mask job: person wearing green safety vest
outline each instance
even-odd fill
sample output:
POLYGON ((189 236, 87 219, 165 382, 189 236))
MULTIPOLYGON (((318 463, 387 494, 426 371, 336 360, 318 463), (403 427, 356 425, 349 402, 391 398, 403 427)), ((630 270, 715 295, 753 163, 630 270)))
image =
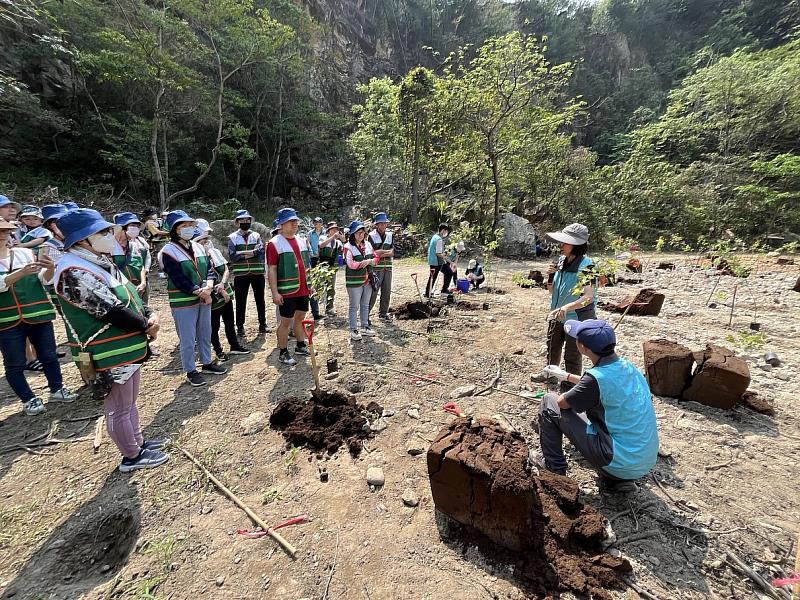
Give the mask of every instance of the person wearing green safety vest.
POLYGON ((293 208, 283 208, 278 211, 274 225, 279 228, 278 233, 269 242, 266 255, 269 282, 273 303, 279 307, 280 320, 276 333, 280 363, 291 366, 298 362, 288 351, 289 328, 293 326, 294 336, 296 340, 295 354, 309 356, 310 351, 307 345, 307 337, 302 324, 310 305, 309 298, 312 292, 308 279, 308 272, 310 268, 310 249, 305 239, 297 236, 300 219, 293 208))
POLYGON ((211 353, 211 306, 215 275, 204 248, 191 240, 195 235, 196 221, 183 210, 174 210, 167 214, 166 225, 171 241, 164 246, 159 255, 159 261, 167 275, 168 298, 179 341, 181 362, 188 382, 195 387, 206 386, 207 382, 197 369, 195 358, 195 347, 199 355, 203 372, 218 376, 227 373, 226 369, 213 361, 211 353))
POLYGON ((327 291, 327 297, 325 311, 326 315, 332 317, 336 315, 334 307, 336 280, 337 273, 339 266, 339 259, 342 253, 344 238, 340 232, 336 222, 332 221, 326 224, 326 233, 319 238, 319 261, 334 269, 333 277, 330 287, 327 291))
POLYGON ((562 445, 563 437, 567 437, 573 445, 600 474, 602 487, 611 492, 629 492, 637 490, 633 480, 644 477, 656 463, 659 444, 656 418, 649 387, 644 377, 635 366, 615 353, 616 337, 612 326, 604 320, 589 319, 584 321, 568 320, 563 324, 566 334, 574 340, 580 353, 591 361, 593 366, 582 377, 569 373, 554 364, 546 367, 545 372, 559 380, 576 384, 565 394, 548 393, 542 399, 539 411, 539 431, 541 452, 533 455, 533 463, 559 474, 566 475, 567 465, 562 445))
POLYGON ((215 279, 211 307, 212 333, 211 340, 214 351, 219 362, 224 362, 228 360, 228 356, 225 352, 220 341, 219 332, 222 321, 224 325, 226 338, 230 346, 230 355, 245 355, 250 354, 250 350, 241 344, 236 334, 233 306, 234 291, 230 282, 231 277, 227 262, 221 252, 214 245, 210 237, 211 231, 209 223, 204 219, 197 219, 194 241, 202 246, 206 252, 214 272, 215 279))
POLYGON ((251 230, 253 218, 247 210, 241 209, 236 211, 234 222, 239 228, 228 236, 228 252, 230 260, 230 269, 234 278, 233 285, 235 295, 236 313, 236 322, 239 336, 244 338, 245 332, 244 327, 249 289, 252 287, 259 325, 258 333, 267 333, 265 298, 265 252, 264 243, 259 233, 251 230))
POLYGON ((346 285, 349 301, 349 309, 348 313, 351 340, 360 341, 364 335, 370 337, 377 335, 369 323, 369 303, 373 290, 370 283, 369 270, 378 264, 380 258, 376 256, 372 246, 366 239, 366 228, 360 221, 352 221, 348 227, 349 235, 348 243, 344 247, 346 285), (360 330, 358 319, 360 311, 360 330))
POLYGON ((23 207, 18 216, 18 220, 21 224, 25 231, 20 237, 19 246, 25 248, 29 248, 36 254, 40 245, 53 235, 43 226, 43 216, 41 210, 37 207, 32 205, 28 205, 23 207))
POLYGON ((369 233, 368 240, 373 248, 375 256, 380 259, 374 268, 378 278, 379 287, 377 291, 373 291, 370 301, 370 312, 374 307, 380 293, 380 301, 378 313, 379 320, 384 323, 390 322, 391 318, 389 314, 392 286, 392 271, 394 251, 393 233, 388 230, 389 219, 386 213, 377 213, 373 221, 375 229, 369 233))
MULTIPOLYGON (((548 279, 548 288, 551 292, 551 311, 548 316, 547 343, 547 361, 549 365, 559 365, 563 351, 566 371, 580 376, 582 369, 581 358, 574 339, 564 334, 564 322, 569 319, 581 321, 596 318, 596 285, 593 262, 586 254, 588 247, 589 231, 587 227, 576 222, 565 227, 562 231, 547 233, 546 238, 560 245, 561 254, 556 263, 550 265, 547 276, 552 276, 552 280, 548 279)), ((568 390, 573 385, 566 381, 561 383, 561 392, 568 390)), ((534 379, 545 381, 548 377, 543 374, 534 379)))
POLYGON ((133 212, 123 212, 114 215, 113 220, 118 229, 115 234, 115 245, 112 258, 117 266, 125 275, 128 280, 136 287, 137 293, 146 305, 149 298, 149 292, 147 275, 151 267, 151 257, 149 245, 140 235, 142 222, 133 212))
POLYGON ((96 396, 102 397, 107 432, 122 456, 119 471, 124 472, 156 467, 165 463, 169 458, 161 449, 169 440, 145 440, 142 434, 136 404, 140 388, 141 364, 149 358, 149 341, 156 338, 159 331, 159 318, 141 301, 134 287, 110 259, 114 246, 113 225, 105 220, 97 211, 85 208, 69 211, 58 220, 58 226, 64 237, 64 254, 57 265, 54 280, 73 357, 85 381, 93 384, 96 396))
POLYGON ((43 400, 32 391, 24 375, 26 363, 26 339, 30 341, 43 368, 50 390, 50 402, 72 402, 78 397, 64 386, 57 354, 53 323, 56 313, 45 291, 44 283, 53 278, 54 264, 45 253, 38 260, 28 248, 10 248, 8 244, 16 226, 0 218, 0 351, 2 355, 6 378, 10 386, 22 403, 25 414, 32 416, 42 413, 46 410, 43 400))

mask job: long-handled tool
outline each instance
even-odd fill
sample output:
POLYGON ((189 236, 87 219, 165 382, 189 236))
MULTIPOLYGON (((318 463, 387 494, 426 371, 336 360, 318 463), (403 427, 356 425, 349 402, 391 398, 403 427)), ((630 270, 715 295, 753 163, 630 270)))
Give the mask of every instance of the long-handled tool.
POLYGON ((315 384, 314 396, 318 396, 320 393, 320 389, 319 372, 316 361, 316 354, 313 343, 314 324, 313 320, 307 319, 309 320, 303 320, 302 323, 304 330, 308 339, 308 344, 312 367, 312 372, 315 384))
POLYGON ((411 276, 415 284, 420 300, 424 305, 425 301, 421 292, 417 279, 418 274, 416 273, 412 273, 411 276))

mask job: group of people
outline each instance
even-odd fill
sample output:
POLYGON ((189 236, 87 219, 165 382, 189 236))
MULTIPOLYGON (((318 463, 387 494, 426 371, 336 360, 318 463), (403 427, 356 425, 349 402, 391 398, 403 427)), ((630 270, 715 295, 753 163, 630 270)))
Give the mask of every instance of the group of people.
MULTIPOLYGON (((117 213, 110 221, 94 210, 70 203, 23 207, 0 194, 0 343, 7 380, 29 416, 46 411, 45 401, 31 390, 24 373, 33 361, 40 365, 49 386, 49 402, 73 402, 78 395, 64 386, 53 325, 58 313, 63 320, 72 357, 83 377, 103 399, 108 433, 122 455, 119 469, 124 472, 161 465, 169 459, 163 448, 170 440, 143 438, 136 407, 142 364, 157 352, 152 345, 160 329, 159 317, 149 306, 148 276, 155 252, 160 276, 166 277, 168 301, 178 338, 182 368, 191 386, 208 385, 204 375, 223 375, 228 354, 250 354, 244 343, 247 296, 254 291, 259 335, 268 332, 265 297, 267 286, 276 309, 278 360, 285 365, 297 364, 288 347, 290 332, 295 338, 294 355, 310 355, 303 322, 309 309, 315 319, 334 315, 335 279, 340 262, 344 264, 350 338, 355 341, 375 334, 369 315, 377 304, 379 321, 389 322, 394 243, 385 212, 374 216, 372 230, 356 219, 341 233, 337 223, 314 218, 312 231, 302 236, 300 218, 294 208, 279 209, 267 241, 252 229, 253 217, 244 209, 234 215, 235 230, 227 238, 228 259, 213 245, 209 223, 176 209, 159 218, 155 210, 147 210, 142 219, 130 212, 117 213), (310 270, 320 264, 330 267, 324 293, 316 294, 311 283, 310 270), (230 352, 224 352, 218 332, 223 324, 230 352)), ((542 467, 564 475, 567 465, 561 443, 565 434, 611 486, 621 487, 648 472, 655 462, 659 438, 648 386, 638 369, 615 353, 616 338, 612 326, 596 317, 596 288, 592 261, 587 255, 589 231, 578 222, 547 235, 548 242, 559 244, 561 255, 548 271, 551 302, 547 323, 547 365, 539 380, 559 380, 559 392, 545 394, 539 408, 540 453, 533 458, 542 467), (583 355, 594 365, 581 376, 583 355), (563 353, 566 368, 559 367, 563 353)), ((445 280, 439 294, 448 293, 458 278, 457 264, 464 244, 447 244, 451 227, 442 222, 428 246, 429 278, 425 296, 437 296, 436 281, 440 272, 445 280)), ((464 276, 475 289, 486 279, 480 263, 472 259, 464 276)))

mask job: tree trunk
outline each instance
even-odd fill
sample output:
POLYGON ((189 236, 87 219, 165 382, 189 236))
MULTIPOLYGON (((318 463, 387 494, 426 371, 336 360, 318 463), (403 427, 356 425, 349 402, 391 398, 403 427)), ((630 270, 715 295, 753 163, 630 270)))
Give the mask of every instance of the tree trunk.
POLYGON ((494 188, 494 205, 492 226, 492 230, 496 229, 499 218, 500 198, 501 194, 499 168, 499 158, 492 152, 489 157, 492 170, 492 177, 494 188))
POLYGON ((420 150, 420 138, 421 118, 418 114, 415 121, 415 135, 414 150, 412 170, 412 197, 409 217, 411 221, 415 220, 418 214, 419 202, 419 172, 420 150))
POLYGON ((161 83, 155 97, 153 121, 151 130, 150 151, 156 183, 158 189, 160 210, 163 211, 167 209, 167 198, 162 170, 158 153, 158 144, 160 116, 159 116, 161 100, 165 93, 165 88, 161 83))

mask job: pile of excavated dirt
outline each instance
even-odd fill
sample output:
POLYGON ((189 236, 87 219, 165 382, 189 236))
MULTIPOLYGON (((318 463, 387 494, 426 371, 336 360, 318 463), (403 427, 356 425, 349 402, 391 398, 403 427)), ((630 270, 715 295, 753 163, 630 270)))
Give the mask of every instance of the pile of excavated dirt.
POLYGON ((665 296, 652 289, 647 288, 639 291, 634 298, 630 298, 619 304, 605 302, 597 303, 600 307, 615 313, 623 313, 627 310, 628 316, 658 316, 665 301, 665 296))
POLYGON ((362 440, 367 439, 371 436, 371 431, 364 413, 374 412, 380 415, 382 408, 374 402, 366 408, 356 404, 354 397, 337 392, 322 392, 318 397, 306 398, 288 397, 281 400, 270 415, 270 423, 273 428, 281 431, 289 444, 332 454, 338 451, 342 446, 346 446, 351 455, 358 456, 362 448, 362 440))
POLYGON ((481 309, 481 305, 479 304, 463 300, 461 300, 456 303, 456 307, 459 309, 469 311, 476 311, 481 309))
POLYGON ((569 478, 545 472, 535 476, 528 463, 528 448, 520 433, 506 431, 493 419, 457 418, 441 431, 428 450, 427 466, 434 503, 439 513, 465 526, 465 535, 478 537, 478 547, 489 556, 514 562, 516 575, 537 597, 558 597, 561 592, 570 591, 592 597, 610 600, 611 596, 607 590, 621 587, 621 575, 632 570, 628 561, 602 552, 601 543, 606 537, 603 517, 593 508, 580 503, 578 485, 569 478))
POLYGON ((440 312, 440 307, 431 305, 418 301, 412 301, 400 305, 390 310, 396 320, 420 320, 438 316, 440 312))

